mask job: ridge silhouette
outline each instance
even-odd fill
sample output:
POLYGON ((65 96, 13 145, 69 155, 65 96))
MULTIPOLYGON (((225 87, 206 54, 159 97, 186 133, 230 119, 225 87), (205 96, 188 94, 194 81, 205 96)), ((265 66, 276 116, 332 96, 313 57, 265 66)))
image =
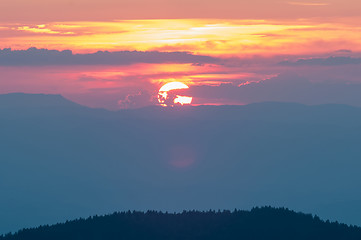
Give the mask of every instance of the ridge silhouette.
POLYGON ((283 208, 261 207, 263 208, 255 208, 250 211, 242 211, 236 210, 232 211, 187 211, 172 214, 155 211, 139 212, 116 212, 110 215, 90 217, 86 219, 80 219, 50 226, 46 225, 30 229, 24 229, 17 232, 0 237, 0 240, 68 240, 111 240, 115 239, 152 240, 184 239, 211 240, 229 240, 234 239, 255 240, 272 239, 287 240, 291 239, 296 240, 340 239, 349 240, 361 238, 361 228, 347 225, 336 222, 322 221, 319 217, 308 214, 299 213, 283 208))

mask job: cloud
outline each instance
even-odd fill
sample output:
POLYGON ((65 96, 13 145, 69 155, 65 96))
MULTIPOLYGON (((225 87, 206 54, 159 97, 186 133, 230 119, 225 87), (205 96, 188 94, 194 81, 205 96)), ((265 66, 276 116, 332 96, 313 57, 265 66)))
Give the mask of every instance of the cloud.
POLYGON ((118 101, 118 104, 122 109, 137 108, 143 107, 156 104, 155 103, 154 95, 153 97, 148 91, 142 90, 141 91, 135 94, 130 94, 125 97, 125 98, 118 101))
POLYGON ((195 99, 217 99, 227 101, 237 102, 245 104, 257 102, 266 102, 270 101, 283 102, 295 102, 305 104, 327 104, 331 103, 342 104, 347 104, 357 106, 361 106, 361 83, 355 83, 351 84, 345 83, 333 83, 325 82, 315 83, 310 81, 309 79, 292 74, 285 74, 277 77, 262 81, 237 86, 230 84, 222 84, 218 86, 194 86, 190 88, 190 93, 195 99))
POLYGON ((346 49, 338 49, 340 50, 336 50, 335 53, 341 53, 341 54, 345 53, 349 54, 352 53, 352 50, 346 49))
POLYGON ((196 55, 186 52, 164 52, 150 51, 146 52, 134 51, 120 51, 116 52, 100 51, 88 54, 74 54, 69 50, 65 50, 61 51, 44 49, 30 48, 26 50, 14 50, 7 48, 0 51, 0 66, 38 66, 61 65, 128 65, 138 63, 189 63, 193 64, 216 63, 221 60, 208 56, 196 55))
POLYGON ((307 65, 312 66, 314 65, 319 66, 336 66, 340 65, 357 64, 361 64, 361 58, 345 57, 340 56, 340 57, 317 58, 303 59, 298 59, 298 60, 294 62, 290 61, 283 61, 279 63, 280 65, 289 66, 303 66, 307 65))
POLYGON ((35 27, 24 26, 16 28, 20 31, 23 31, 35 33, 39 33, 52 34, 75 34, 71 32, 63 33, 49 29, 42 27, 45 25, 38 25, 38 26, 34 28, 35 27))
POLYGON ((290 5, 303 6, 328 6, 329 4, 330 3, 318 2, 288 2, 286 3, 290 5))

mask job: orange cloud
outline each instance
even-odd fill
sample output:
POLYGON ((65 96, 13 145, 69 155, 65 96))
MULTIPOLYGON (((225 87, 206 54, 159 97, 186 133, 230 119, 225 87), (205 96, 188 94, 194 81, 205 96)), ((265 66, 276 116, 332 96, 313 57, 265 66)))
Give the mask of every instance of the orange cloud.
POLYGON ((20 49, 25 49, 33 47, 63 50, 70 49, 78 53, 87 53, 102 50, 108 50, 112 51, 127 50, 150 51, 154 50, 167 51, 188 51, 196 54, 220 56, 246 56, 259 55, 268 56, 284 54, 308 54, 335 51, 339 49, 350 49, 356 51, 361 51, 359 40, 361 36, 361 25, 349 20, 341 20, 334 22, 319 22, 315 20, 302 20, 290 22, 259 20, 221 20, 179 19, 177 20, 134 20, 103 22, 58 22, 33 25, 9 24, 2 26, 0 38, 0 48, 10 47, 20 49))
POLYGON ((35 33, 53 34, 74 34, 74 32, 61 32, 46 28, 44 27, 47 25, 38 25, 35 27, 25 26, 21 26, 17 28, 17 30, 30 32, 35 33))

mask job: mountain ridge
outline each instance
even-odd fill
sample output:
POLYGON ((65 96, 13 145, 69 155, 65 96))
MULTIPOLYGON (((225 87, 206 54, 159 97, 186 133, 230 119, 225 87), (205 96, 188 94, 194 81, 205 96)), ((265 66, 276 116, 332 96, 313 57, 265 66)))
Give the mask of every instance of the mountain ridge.
POLYGON ((0 94, 0 108, 7 107, 7 108, 16 107, 54 107, 59 106, 68 107, 75 106, 93 109, 102 109, 113 112, 126 111, 134 111, 150 109, 153 110, 160 110, 170 109, 174 110, 187 109, 208 109, 212 108, 219 109, 225 108, 226 109, 236 109, 242 107, 252 107, 252 108, 261 106, 275 107, 273 106, 282 107, 296 107, 294 106, 303 107, 345 107, 349 109, 361 109, 361 107, 353 106, 352 105, 332 103, 328 104, 320 104, 310 105, 301 103, 293 102, 271 101, 259 102, 251 103, 243 105, 208 105, 186 106, 164 107, 156 105, 152 105, 144 107, 131 109, 108 110, 104 108, 94 108, 83 105, 69 99, 60 94, 49 94, 35 93, 37 94, 29 93, 16 92, 12 93, 0 94), (7 106, 4 104, 10 104, 7 106))
POLYGON ((59 94, 38 94, 16 93, 9 93, 7 94, 0 94, 0 108, 19 108, 26 107, 30 108, 45 107, 80 107, 81 105, 67 99, 59 94))
POLYGON ((167 213, 156 211, 141 212, 137 211, 115 212, 109 215, 96 216, 59 223, 51 226, 47 225, 29 229, 23 229, 17 232, 0 236, 0 240, 28 240, 35 239, 40 240, 47 239, 60 240, 64 239, 71 240, 85 239, 90 240, 105 239, 109 240, 116 239, 131 239, 136 240, 143 239, 156 240, 177 239, 197 239, 201 240, 230 239, 250 239, 254 240, 269 239, 278 239, 282 240, 291 239, 307 239, 311 240, 322 239, 361 239, 361 227, 320 220, 319 216, 292 211, 286 208, 256 207, 249 211, 234 210, 212 211, 184 211, 180 213, 167 213))

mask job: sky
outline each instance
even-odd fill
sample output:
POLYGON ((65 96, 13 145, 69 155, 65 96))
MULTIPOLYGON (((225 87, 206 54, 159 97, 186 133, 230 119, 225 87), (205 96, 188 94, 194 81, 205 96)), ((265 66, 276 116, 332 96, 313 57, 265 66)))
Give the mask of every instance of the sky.
POLYGON ((189 85, 187 95, 193 97, 193 104, 244 104, 266 101, 297 102, 307 104, 339 103, 361 106, 358 91, 361 87, 360 71, 361 57, 361 2, 354 0, 291 1, 269 0, 241 1, 237 0, 210 1, 196 0, 131 0, 86 0, 1 0, 0 8, 0 93, 18 92, 60 94, 69 99, 87 106, 111 109, 136 108, 159 104, 157 100, 158 91, 162 85, 175 80, 189 85))

